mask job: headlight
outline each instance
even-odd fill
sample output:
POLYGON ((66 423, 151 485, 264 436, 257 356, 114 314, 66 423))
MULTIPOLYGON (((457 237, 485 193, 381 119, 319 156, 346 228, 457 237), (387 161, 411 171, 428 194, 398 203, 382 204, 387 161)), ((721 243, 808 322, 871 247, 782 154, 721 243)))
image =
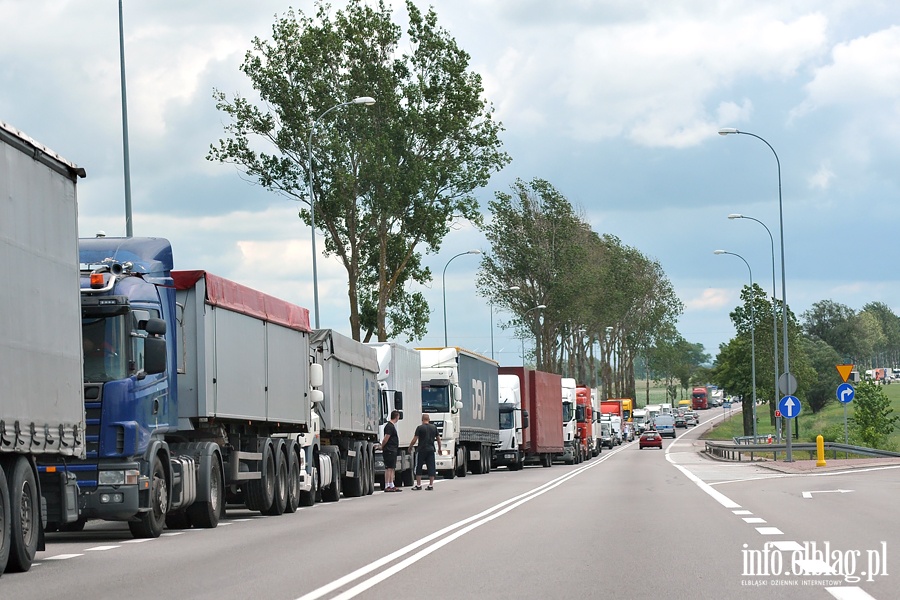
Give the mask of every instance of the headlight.
POLYGON ((125 471, 99 471, 98 482, 101 485, 123 485, 125 482, 125 471))
POLYGON ((449 449, 442 449, 440 453, 442 457, 443 456, 450 456, 450 453, 449 449))

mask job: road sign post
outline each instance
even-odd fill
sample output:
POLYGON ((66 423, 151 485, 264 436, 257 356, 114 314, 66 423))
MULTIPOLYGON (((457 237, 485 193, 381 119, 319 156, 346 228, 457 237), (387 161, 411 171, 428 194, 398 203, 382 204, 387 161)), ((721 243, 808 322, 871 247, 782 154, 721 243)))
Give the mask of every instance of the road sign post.
MULTIPOLYGON (((787 419, 786 424, 786 453, 785 462, 792 462, 792 420, 796 418, 801 412, 801 405, 798 398, 790 394, 783 397, 779 402, 778 407, 783 417, 787 419)), ((790 386, 791 379, 795 390, 796 388, 796 381, 791 375, 790 378, 785 378, 788 384, 786 388, 790 386)), ((783 374, 783 376, 791 374, 783 374)))
MULTIPOLYGON (((785 372, 780 376, 778 381, 780 390, 785 396, 782 400, 786 398, 793 398, 792 402, 796 402, 797 410, 799 415, 799 401, 793 395, 797 389, 797 380, 787 369, 787 348, 785 348, 785 372)), ((785 458, 786 462, 792 462, 792 424, 791 419, 797 415, 792 415, 781 409, 787 419, 785 423, 786 427, 786 454, 785 458)), ((787 328, 785 324, 785 337, 787 334, 787 328)))
POLYGON ((849 366, 851 368, 846 371, 848 376, 854 365, 839 365, 838 368, 839 372, 844 379, 844 383, 838 386, 836 393, 837 399, 843 404, 844 422, 845 444, 849 445, 847 406, 854 399, 855 395, 855 390, 851 384, 847 383, 845 373, 841 368, 849 366))

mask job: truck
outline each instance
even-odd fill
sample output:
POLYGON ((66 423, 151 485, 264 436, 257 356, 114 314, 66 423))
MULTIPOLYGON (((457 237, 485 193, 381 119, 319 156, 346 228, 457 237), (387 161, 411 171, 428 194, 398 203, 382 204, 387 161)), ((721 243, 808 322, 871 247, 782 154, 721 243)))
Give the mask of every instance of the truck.
POLYGON ((79 518, 68 526, 78 529, 89 519, 127 522, 134 538, 157 538, 165 528, 216 528, 228 501, 265 514, 281 514, 315 502, 317 488, 323 489, 322 499, 333 500, 340 483, 338 448, 303 446, 302 440, 314 440, 323 398, 323 368, 311 359, 308 310, 204 271, 175 271, 171 244, 166 239, 97 237, 79 241, 81 336, 84 340, 83 404, 86 418, 85 451, 82 459, 59 462, 50 457, 41 461, 44 475, 62 471, 74 473, 79 487, 79 518))
POLYGON ((618 445, 625 440, 623 428, 624 423, 623 412, 623 399, 619 398, 610 398, 601 402, 601 415, 609 419, 613 431, 613 435, 618 445))
POLYGON ((81 311, 78 289, 77 180, 86 176, 85 171, 10 125, 0 121, 0 276, 4 283, 0 288, 0 382, 0 573, 29 571, 37 551, 44 549, 43 527, 48 523, 68 523, 77 520, 77 487, 73 474, 63 470, 40 475, 37 458, 45 456, 61 462, 81 458, 85 450, 85 420, 82 393, 82 343, 79 322, 81 311))
POLYGON ((559 408, 559 391, 561 387, 561 375, 516 366, 499 368, 500 387, 500 442, 494 453, 495 465, 506 465, 513 470, 518 469, 511 464, 516 459, 522 465, 539 464, 544 467, 552 466, 553 458, 563 452, 562 414, 559 408), (513 437, 503 425, 511 422, 519 424, 515 426, 522 429, 515 436, 517 447, 515 452, 503 439, 513 437), (518 398, 518 415, 514 410, 518 398))
POLYGON ((638 434, 642 433, 649 428, 649 418, 646 409, 635 409, 633 412, 633 422, 635 426, 636 430, 638 434))
POLYGON ((622 418, 623 422, 633 422, 633 407, 634 403, 631 398, 621 398, 622 408, 622 418))
POLYGON ((510 470, 520 470, 524 464, 524 455, 522 449, 524 442, 523 436, 524 429, 529 423, 529 417, 527 409, 523 407, 523 400, 522 396, 527 394, 527 379, 523 381, 515 374, 506 374, 501 372, 498 376, 499 410, 499 441, 493 450, 492 467, 506 466, 510 470))
POLYGON ((584 386, 578 386, 575 391, 576 393, 576 419, 580 444, 580 462, 588 460, 595 455, 593 426, 594 418, 591 397, 591 389, 584 386))
MULTIPOLYGON (((380 394, 379 403, 380 408, 378 440, 384 440, 384 428, 393 410, 400 411, 400 417, 395 426, 400 443, 397 459, 394 484, 400 486, 413 484, 415 464, 414 455, 408 450, 407 443, 412 439, 422 411, 421 392, 421 362, 419 353, 415 350, 393 342, 372 342, 367 344, 375 348, 379 367, 378 380, 380 394)), ((375 450, 375 481, 384 489, 386 484, 384 480, 385 468, 381 447, 375 450)))
POLYGON ((707 390, 705 387, 694 387, 692 391, 691 400, 691 406, 693 410, 706 410, 709 408, 707 390))
POLYGON ((579 455, 579 445, 576 415, 576 400, 575 391, 577 386, 575 378, 561 378, 562 410, 562 424, 564 444, 564 449, 562 454, 557 457, 566 464, 575 464, 579 455))
POLYGON ((379 367, 376 350, 332 329, 316 329, 310 337, 310 356, 313 365, 320 365, 323 373, 322 400, 315 405, 319 438, 306 446, 320 444, 320 457, 322 451, 329 456, 333 475, 330 487, 327 478, 322 483, 323 499, 336 502, 342 492, 345 497, 358 497, 372 494, 374 490, 374 447, 378 443, 379 367))
POLYGON ((602 391, 598 389, 591 389, 591 402, 593 417, 592 431, 593 435, 593 456, 596 457, 601 453, 604 445, 601 423, 600 400, 602 391))
POLYGON ((498 363, 477 353, 457 347, 441 348, 419 348, 421 365, 422 411, 429 414, 441 437, 442 451, 436 458, 436 470, 446 478, 464 477, 470 469, 473 474, 490 473, 493 450, 499 439, 499 396, 498 363))

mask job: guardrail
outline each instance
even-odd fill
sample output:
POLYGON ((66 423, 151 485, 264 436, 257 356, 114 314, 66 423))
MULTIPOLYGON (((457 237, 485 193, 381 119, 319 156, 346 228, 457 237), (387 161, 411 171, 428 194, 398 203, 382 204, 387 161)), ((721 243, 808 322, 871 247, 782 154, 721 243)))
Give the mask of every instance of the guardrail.
MULTIPOLYGON (((753 462, 755 454, 774 454, 776 461, 779 452, 786 452, 786 443, 749 443, 753 436, 745 436, 740 443, 716 441, 705 441, 705 452, 715 457, 727 460, 741 462, 745 454, 749 454, 749 459, 753 462)), ((830 450, 836 459, 838 452, 849 454, 876 457, 900 457, 900 453, 833 442, 824 442, 826 456, 830 450)), ((792 452, 809 452, 810 459, 815 459, 817 450, 816 443, 796 443, 792 444, 792 452)), ((768 436, 757 436, 757 438, 768 439, 768 436)))

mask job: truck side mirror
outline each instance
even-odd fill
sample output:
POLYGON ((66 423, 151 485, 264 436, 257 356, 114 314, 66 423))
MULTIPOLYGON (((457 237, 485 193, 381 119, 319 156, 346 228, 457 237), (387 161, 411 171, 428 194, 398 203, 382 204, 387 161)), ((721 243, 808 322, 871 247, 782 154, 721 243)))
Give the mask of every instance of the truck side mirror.
POLYGON ((454 405, 455 409, 458 411, 462 409, 463 405, 461 401, 456 401, 454 405))
POLYGON ((523 410, 522 413, 522 429, 524 429, 528 428, 529 424, 529 414, 527 410, 523 410))
POLYGON ((322 365, 315 363, 311 363, 309 369, 310 383, 310 387, 317 388, 322 386, 324 382, 324 373, 322 365))
POLYGON ((164 338, 156 337, 149 337, 144 340, 144 372, 147 374, 156 374, 166 372, 166 342, 164 338))
POLYGON ((146 332, 150 335, 155 335, 160 336, 165 335, 166 331, 166 321, 157 317, 148 319, 144 328, 146 332))
MULTIPOLYGON (((458 403, 462 400, 462 395, 461 388, 457 386, 454 386, 454 390, 453 394, 454 396, 454 400, 458 403)), ((457 407, 460 408, 462 407, 461 404, 457 407)))
POLYGON ((394 409, 402 412, 403 406, 403 395, 402 391, 394 391, 394 409))

